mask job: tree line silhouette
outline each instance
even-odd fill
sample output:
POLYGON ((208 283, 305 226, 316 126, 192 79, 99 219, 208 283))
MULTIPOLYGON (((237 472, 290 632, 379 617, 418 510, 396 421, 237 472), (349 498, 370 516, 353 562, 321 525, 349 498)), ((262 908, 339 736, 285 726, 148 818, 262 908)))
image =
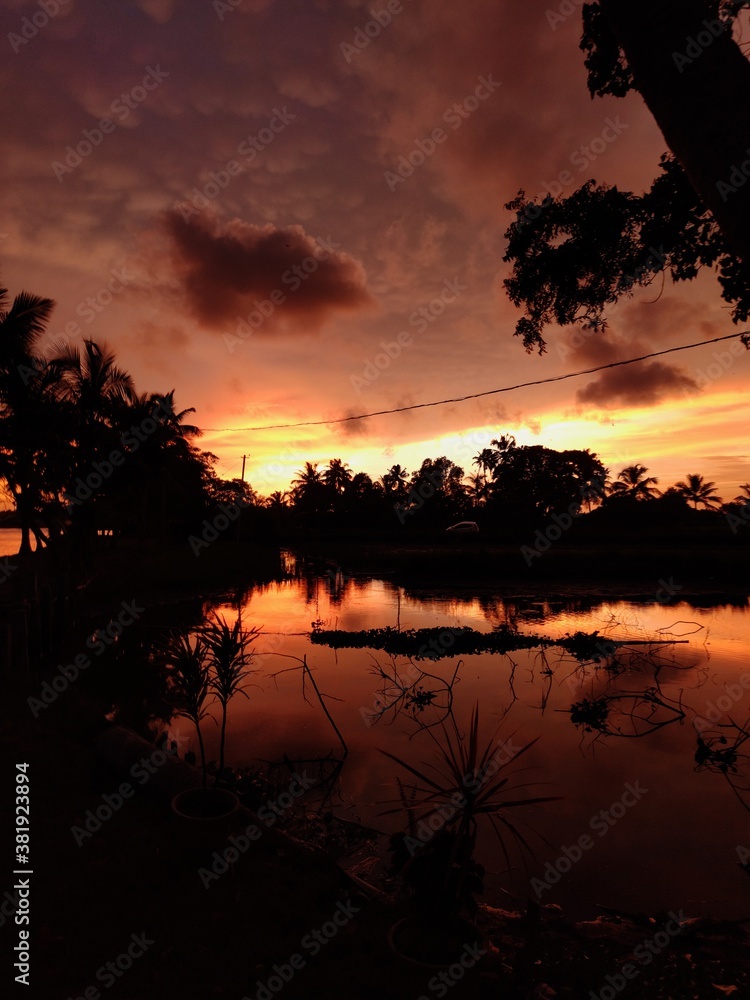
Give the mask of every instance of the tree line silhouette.
POLYGON ((7 291, 0 288, 0 481, 15 511, 22 535, 21 554, 30 551, 32 536, 37 546, 53 548, 67 538, 79 553, 85 553, 99 530, 162 536, 179 524, 189 525, 219 503, 235 499, 242 493, 241 487, 221 480, 214 472, 216 456, 198 449, 194 443, 202 431, 185 420, 194 409, 177 409, 173 392, 137 393, 131 376, 117 365, 114 353, 105 345, 86 338, 80 347, 58 342, 45 354, 39 346, 54 302, 22 292, 9 304, 7 291))
POLYGON ((378 478, 353 470, 339 457, 326 463, 306 462, 287 489, 263 498, 241 479, 224 480, 215 472, 216 456, 196 446, 201 430, 185 420, 194 410, 176 408, 173 392, 137 393, 131 376, 119 366, 108 345, 86 338, 79 347, 60 343, 43 352, 39 346, 54 302, 22 292, 10 304, 6 290, 0 290, 0 478, 22 531, 21 552, 30 551, 32 536, 38 547, 53 547, 66 539, 84 556, 99 532, 136 536, 185 538, 204 517, 228 504, 240 504, 252 535, 297 530, 395 530, 406 525, 442 529, 459 519, 477 519, 485 527, 537 525, 558 511, 607 511, 615 520, 646 503, 674 518, 687 510, 730 511, 750 504, 750 484, 729 505, 723 505, 714 485, 695 472, 661 493, 657 479, 641 464, 623 468, 614 479, 595 453, 585 450, 558 451, 541 445, 519 445, 511 435, 503 434, 473 456, 471 473, 445 456, 427 458, 411 473, 396 463, 378 478))

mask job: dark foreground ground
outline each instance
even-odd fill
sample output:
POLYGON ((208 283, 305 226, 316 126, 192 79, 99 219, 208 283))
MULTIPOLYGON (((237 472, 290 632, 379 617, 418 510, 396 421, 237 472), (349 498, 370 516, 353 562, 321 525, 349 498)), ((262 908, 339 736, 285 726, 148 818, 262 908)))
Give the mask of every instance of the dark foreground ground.
POLYGON ((18 930, 7 916, 0 927, 0 975, 3 996, 129 1000, 210 1000, 214 998, 345 998, 349 1000, 418 1000, 425 997, 530 998, 619 996, 645 998, 750 998, 750 949, 742 925, 711 926, 692 921, 664 942, 667 914, 626 917, 593 913, 591 923, 570 924, 556 908, 543 908, 536 923, 509 911, 479 910, 477 940, 487 954, 467 973, 458 968, 448 982, 433 978, 436 972, 407 965, 388 951, 387 930, 403 911, 396 903, 359 891, 331 858, 282 837, 264 837, 227 873, 206 888, 175 838, 168 806, 145 787, 79 846, 71 831, 123 781, 94 754, 90 737, 62 703, 51 706, 48 714, 32 720, 23 693, 5 694, 0 709, 0 774, 2 782, 1 892, 13 892, 10 796, 16 762, 29 762, 31 794, 31 987, 13 983, 12 954, 18 930), (106 969, 131 947, 134 935, 148 942, 142 955, 116 977, 106 969), (274 967, 287 967, 294 954, 303 955, 305 964, 282 987, 274 967), (325 942, 314 955, 308 935, 320 930, 325 942), (351 915, 341 927, 330 923, 337 912, 351 915))
MULTIPOLYGON (((167 801, 148 783, 78 846, 72 830, 128 777, 106 765, 94 750, 90 711, 83 712, 72 689, 34 719, 25 700, 40 682, 4 669, 0 707, 0 995, 66 1000, 152 1000, 343 998, 347 1000, 419 1000, 436 997, 516 998, 645 998, 683 1000, 726 996, 750 1000, 750 924, 713 925, 693 919, 670 935, 668 914, 591 914, 591 921, 573 924, 556 907, 527 912, 526 900, 508 901, 508 912, 481 908, 476 920, 481 962, 441 982, 433 971, 408 965, 390 952, 387 931, 404 912, 403 904, 362 889, 327 855, 283 837, 265 837, 245 853, 230 871, 205 888, 175 833, 167 801), (19 929, 12 921, 14 856, 11 799, 16 763, 28 762, 31 788, 31 987, 14 983, 13 952, 19 929), (133 936, 149 941, 140 957, 116 976, 106 968, 133 947, 133 936), (284 984, 274 978, 296 954, 305 962, 284 984), (335 929, 314 954, 305 941, 323 928, 335 929), (331 923, 335 913, 352 915, 341 927, 331 923)), ((405 585, 489 590, 497 594, 603 594, 661 600, 657 589, 670 582, 675 601, 691 594, 724 593, 748 585, 746 549, 712 545, 640 549, 625 544, 569 548, 560 544, 527 567, 517 548, 473 539, 439 539, 401 543, 334 541, 296 547, 325 572, 388 577, 405 585)), ((229 543, 208 549, 199 559, 181 550, 117 547, 102 554, 97 572, 80 591, 82 608, 88 615, 125 595, 154 600, 182 598, 255 579, 278 578, 279 556, 271 549, 229 543)))

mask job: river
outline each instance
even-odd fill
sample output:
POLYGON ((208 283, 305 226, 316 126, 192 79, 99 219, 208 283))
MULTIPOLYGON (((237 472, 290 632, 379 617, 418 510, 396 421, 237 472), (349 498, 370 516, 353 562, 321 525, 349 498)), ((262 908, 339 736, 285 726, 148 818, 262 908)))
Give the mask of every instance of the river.
MULTIPOLYGON (((641 914, 682 907, 688 912, 728 917, 746 916, 750 882, 738 863, 750 856, 750 770, 736 723, 746 725, 750 716, 750 619, 747 601, 673 603, 581 600, 552 603, 429 593, 412 594, 379 580, 348 580, 330 575, 288 580, 254 589, 241 605, 243 624, 263 626, 247 700, 238 696, 230 706, 226 759, 237 766, 280 757, 307 758, 340 752, 338 739, 308 683, 303 699, 302 678, 293 657, 306 657, 329 711, 350 751, 340 775, 336 812, 389 833, 403 827, 405 816, 382 815, 397 794, 396 776, 408 785, 411 776, 379 751, 386 750, 418 766, 435 759, 432 735, 441 738, 440 727, 420 728, 444 715, 446 684, 453 676, 453 715, 461 732, 467 731, 473 705, 479 705, 481 737, 487 741, 494 735, 513 750, 538 737, 532 749, 506 764, 511 786, 536 782, 507 797, 559 796, 559 800, 506 811, 536 855, 527 861, 511 836, 506 838, 511 870, 489 824, 479 832, 478 860, 486 866, 487 899, 505 906, 507 893, 562 905, 571 914, 593 914, 597 903, 641 914), (485 633, 504 624, 556 638, 581 630, 637 644, 618 648, 615 661, 583 664, 558 647, 524 650, 507 655, 486 653, 413 662, 372 649, 333 649, 310 642, 312 622, 336 629, 408 628, 470 626, 485 633), (405 708, 393 684, 384 683, 377 668, 396 673, 407 686, 426 670, 421 687, 437 693, 437 701, 416 715, 405 708), (570 707, 585 700, 605 699, 609 713, 604 733, 573 725, 570 707), (699 737, 716 751, 737 748, 732 760, 715 756, 699 767, 695 759, 699 737), (548 887, 530 880, 547 877, 548 887)), ((196 740, 185 720, 175 720, 171 732, 196 740)), ((208 605, 233 621, 238 609, 227 603, 208 605)), ((206 724, 209 755, 216 754, 216 727, 206 724)))

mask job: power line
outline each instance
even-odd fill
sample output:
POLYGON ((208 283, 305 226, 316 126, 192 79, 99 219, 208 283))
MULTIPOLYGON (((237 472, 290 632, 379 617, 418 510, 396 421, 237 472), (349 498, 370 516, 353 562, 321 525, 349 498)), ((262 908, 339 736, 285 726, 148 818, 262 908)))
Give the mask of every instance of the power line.
MULTIPOLYGON (((732 339, 750 337, 750 331, 742 334, 738 333, 671 348, 630 359, 611 363, 567 374, 522 383, 446 399, 415 404, 339 418, 283 424, 233 428, 203 428, 207 432, 215 433, 260 431, 275 429, 287 429, 338 424, 379 416, 450 404, 535 386, 556 382, 591 374, 608 369, 631 364, 672 353, 696 348, 732 339)), ((746 349, 750 349, 750 344, 744 341, 746 349)))

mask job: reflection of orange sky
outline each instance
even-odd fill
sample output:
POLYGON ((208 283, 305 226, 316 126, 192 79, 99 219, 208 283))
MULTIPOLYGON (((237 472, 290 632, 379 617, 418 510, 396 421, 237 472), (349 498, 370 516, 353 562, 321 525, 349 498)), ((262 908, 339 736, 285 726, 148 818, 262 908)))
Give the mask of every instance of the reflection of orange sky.
MULTIPOLYGON (((690 913, 744 915, 744 888, 737 875, 735 848, 746 826, 746 814, 721 775, 695 769, 696 731, 691 722, 729 696, 729 716, 745 721, 750 691, 737 683, 747 672, 750 617, 746 608, 696 608, 684 603, 669 607, 612 601, 585 611, 564 611, 559 603, 542 618, 525 618, 521 629, 554 637, 579 630, 620 638, 686 638, 687 644, 660 649, 662 693, 687 708, 687 717, 640 739, 605 738, 595 745, 570 723, 569 708, 576 699, 609 693, 642 691, 653 683, 654 673, 644 646, 633 646, 629 668, 619 675, 589 666, 576 675, 576 662, 553 647, 543 660, 536 650, 522 650, 509 657, 487 654, 464 657, 453 699, 458 724, 466 731, 472 704, 479 702, 482 739, 508 739, 517 747, 540 736, 520 767, 531 767, 514 781, 549 782, 538 794, 560 796, 560 800, 513 814, 531 825, 538 867, 589 829, 590 818, 620 799, 626 782, 640 782, 647 792, 641 801, 601 838, 569 879, 562 880, 544 900, 592 913, 606 883, 608 905, 643 913, 685 904, 690 913), (654 829, 671 848, 654 858, 654 829)), ((378 751, 385 749, 416 765, 434 761, 434 745, 421 733, 411 740, 415 722, 402 715, 391 724, 364 725, 382 688, 373 665, 391 666, 391 658, 379 650, 330 648, 308 642, 311 619, 320 617, 343 629, 361 629, 395 625, 398 607, 394 587, 379 581, 349 587, 341 604, 329 600, 326 582, 291 581, 253 591, 242 612, 245 624, 263 624, 266 633, 285 632, 280 645, 270 634, 257 640, 257 650, 306 657, 349 750, 335 802, 336 813, 391 832, 403 824, 403 816, 381 815, 396 794, 395 775, 407 777, 378 751)), ((270 656, 260 663, 247 699, 236 698, 230 707, 226 757, 232 765, 273 759, 285 753, 305 759, 339 752, 338 740, 309 687, 304 701, 300 673, 271 674, 294 666, 294 660, 270 656)), ((401 595, 401 627, 469 626, 486 631, 506 616, 501 602, 483 610, 479 602, 437 597, 423 602, 401 595)), ((480 860, 492 873, 503 869, 496 842, 480 835, 480 860)), ((451 678, 457 663, 453 658, 416 663, 435 677, 451 678)), ((525 867, 519 862, 508 877, 487 883, 522 890, 525 867)), ((209 757, 216 754, 218 728, 205 724, 209 757)), ((396 657, 404 680, 414 676, 405 657, 396 657)), ((172 732, 189 733, 187 723, 177 719, 172 732)), ((236 613, 226 605, 219 610, 231 619, 236 613)), ((540 606, 518 601, 530 612, 540 606)))

